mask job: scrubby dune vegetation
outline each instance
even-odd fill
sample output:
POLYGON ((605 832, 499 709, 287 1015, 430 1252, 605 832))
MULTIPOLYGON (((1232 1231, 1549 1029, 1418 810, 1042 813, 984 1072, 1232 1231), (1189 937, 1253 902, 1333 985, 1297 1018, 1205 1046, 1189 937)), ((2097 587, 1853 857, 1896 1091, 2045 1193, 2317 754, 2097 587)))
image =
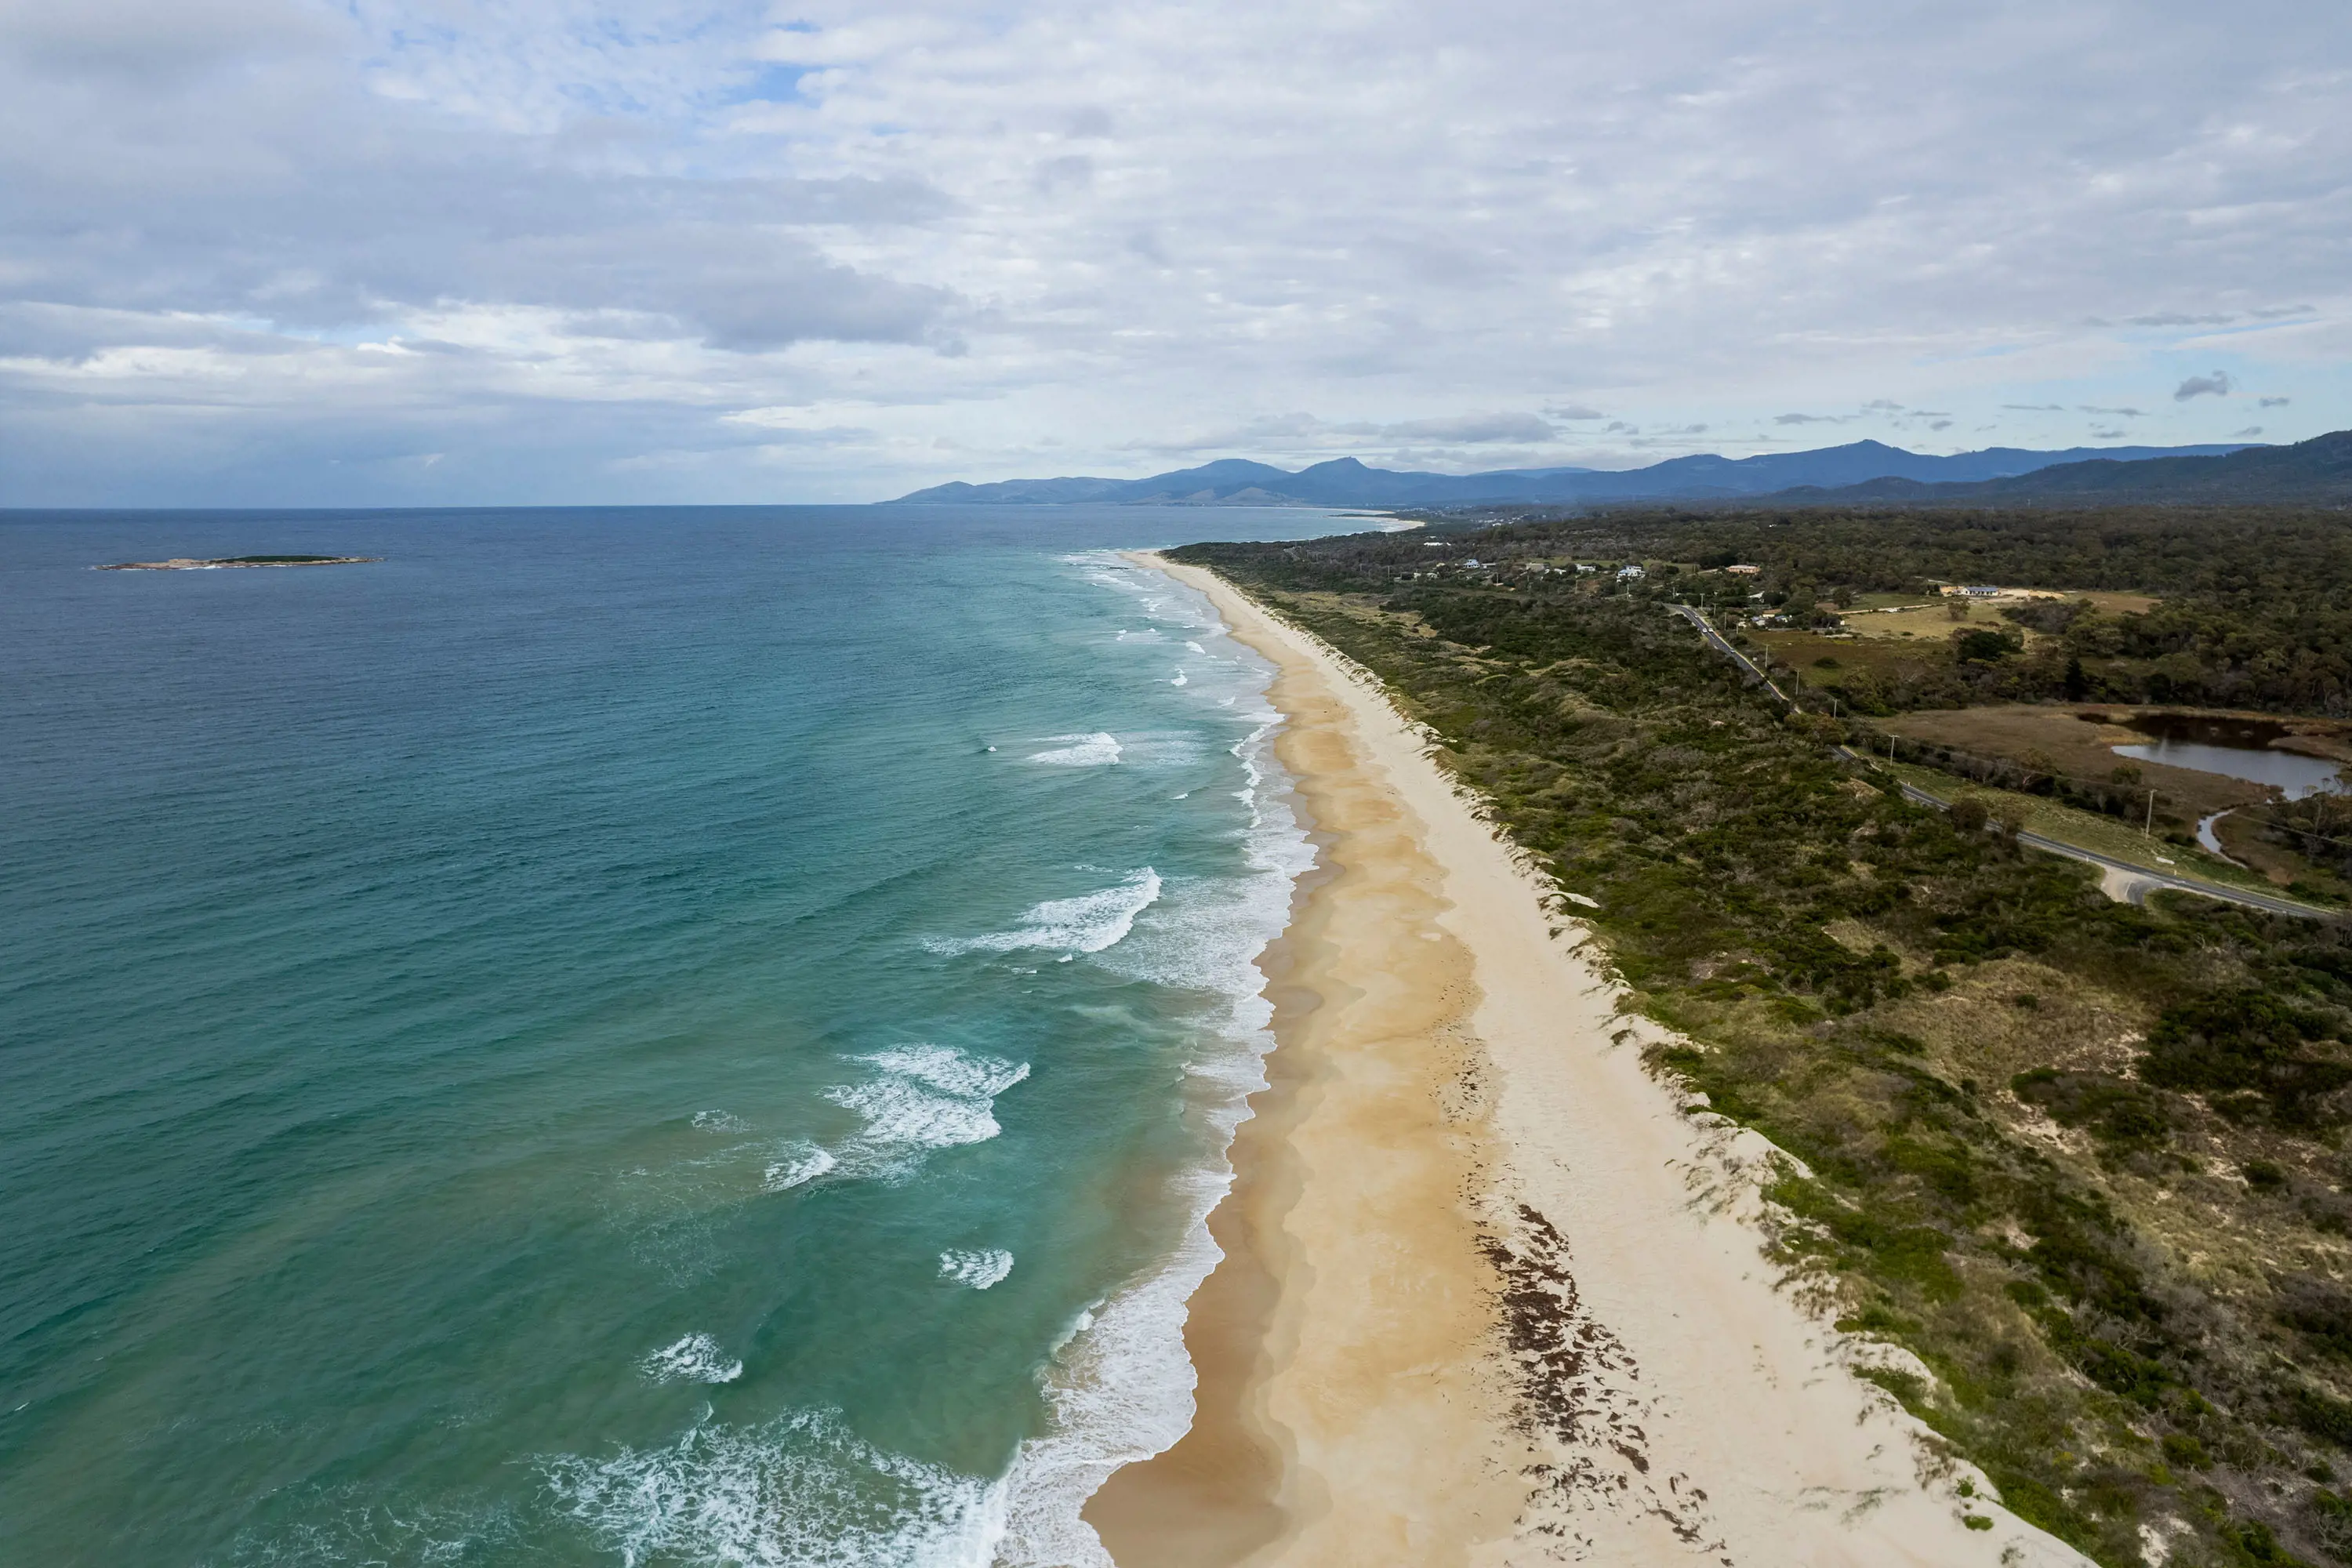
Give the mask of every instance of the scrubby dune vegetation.
MULTIPOLYGON (((1653 551, 1633 531, 1672 519, 1182 549, 1379 673, 1441 740, 1448 763, 1571 893, 1643 1009, 1681 1035, 1654 1064, 1795 1156, 1776 1186, 1780 1259, 1853 1331, 1905 1349, 1877 1376, 1996 1485, 2007 1505, 2108 1564, 2352 1562, 2352 1175, 2341 1142, 2352 1102, 2352 932, 2180 898, 2145 910, 2108 900, 2083 866, 2033 855, 1982 811, 1952 817, 1904 801, 1891 776, 1839 757, 1839 722, 1780 710, 1663 605, 1696 576, 1528 570, 1570 558, 1756 560, 1771 583, 1931 572, 1928 540, 1866 551, 1858 519, 1777 555, 1772 518, 1705 518, 1706 550, 1653 551)), ((2033 515, 2052 552, 2084 548, 2083 518, 2033 515)), ((2336 571, 2325 524, 2285 529, 2336 571)), ((2311 647, 2330 636, 2312 591, 2311 647)))

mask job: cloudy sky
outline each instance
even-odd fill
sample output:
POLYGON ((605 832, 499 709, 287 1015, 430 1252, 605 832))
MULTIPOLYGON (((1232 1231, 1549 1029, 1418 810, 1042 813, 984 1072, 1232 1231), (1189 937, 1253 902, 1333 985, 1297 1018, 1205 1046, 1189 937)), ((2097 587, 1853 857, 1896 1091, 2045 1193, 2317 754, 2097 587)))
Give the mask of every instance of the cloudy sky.
POLYGON ((984 7, 915 0, 0 0, 0 505, 874 500, 948 478, 1145 473, 1229 455, 1296 465, 1338 455, 1442 471, 1799 448, 1870 437, 1926 450, 2305 437, 2352 421, 2352 27, 2314 1, 1542 0, 1528 3, 1003 0, 984 7))

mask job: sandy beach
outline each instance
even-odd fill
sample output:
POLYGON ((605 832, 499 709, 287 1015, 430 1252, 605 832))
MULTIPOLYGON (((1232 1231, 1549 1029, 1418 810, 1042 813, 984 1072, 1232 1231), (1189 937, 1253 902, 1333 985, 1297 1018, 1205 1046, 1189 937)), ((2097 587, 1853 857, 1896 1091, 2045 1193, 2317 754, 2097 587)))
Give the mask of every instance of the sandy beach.
POLYGON ((1278 747, 1321 850, 1285 936, 1264 958, 1277 1047, 1234 1152, 1236 1184, 1210 1224, 1225 1258, 1191 1302, 1186 1341, 1200 1378, 1193 1429, 1169 1452, 1114 1474, 1086 1513, 1121 1568, 1207 1568, 1213 1564, 1791 1563, 1795 1564, 2080 1563, 2088 1561, 1990 1502, 1982 1477, 1938 1457, 1925 1430, 1853 1370, 1879 1350, 1844 1339, 1807 1310, 1760 1249, 1762 1141, 1684 1110, 1639 1060, 1656 1026, 1626 1015, 1558 894, 1524 871, 1368 677, 1204 572, 1137 555, 1209 595, 1237 636, 1277 665, 1271 698, 1288 721, 1278 747))

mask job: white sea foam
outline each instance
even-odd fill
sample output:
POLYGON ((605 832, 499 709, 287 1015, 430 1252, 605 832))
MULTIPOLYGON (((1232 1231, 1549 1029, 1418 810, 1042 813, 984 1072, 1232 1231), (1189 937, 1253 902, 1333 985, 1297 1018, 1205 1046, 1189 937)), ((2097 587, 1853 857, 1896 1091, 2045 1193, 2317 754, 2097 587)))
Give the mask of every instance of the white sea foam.
POLYGON ((1237 877, 1175 879, 1160 901, 1132 921, 1134 934, 1096 960, 1120 973, 1204 995, 1210 1005, 1188 1072, 1207 1092, 1203 1133, 1215 1152, 1183 1179, 1181 1192, 1190 1222, 1171 1257, 1076 1319, 1046 1372, 1047 1432, 1024 1443, 1004 1483, 1006 1534, 995 1550, 1002 1568, 1110 1568, 1110 1560, 1079 1510, 1110 1471, 1170 1447, 1192 1424, 1195 1373, 1182 1344, 1186 1301, 1221 1257, 1204 1220, 1232 1183, 1225 1153, 1251 1092, 1261 1086, 1270 1011, 1254 959, 1286 924, 1296 878, 1313 864, 1315 855, 1289 805, 1289 782, 1271 752, 1280 720, 1265 709, 1271 667, 1233 641, 1205 597, 1105 554, 1074 559, 1091 580, 1137 597, 1158 622, 1183 628, 1212 653, 1188 696, 1213 723, 1238 720, 1249 727, 1229 745, 1242 770, 1247 824, 1240 835, 1244 869, 1237 877))
POLYGON ((1055 736, 1048 739, 1059 743, 1053 748, 1030 754, 1028 761, 1052 765, 1076 767, 1091 767, 1115 764, 1120 761, 1122 747, 1118 739, 1107 732, 1055 736))
POLYGON ((910 1173, 924 1152, 980 1142, 997 1137, 1002 1128, 993 1116, 994 1097, 1029 1077, 1030 1066, 926 1043, 896 1047, 858 1058, 881 1070, 868 1081, 828 1089, 824 1098, 859 1114, 866 1122, 859 1134, 833 1156, 845 1173, 894 1179, 910 1173))
POLYGON ((853 1436, 829 1413, 800 1412, 747 1427, 702 1421, 667 1446, 623 1449, 603 1459, 567 1455, 543 1459, 540 1467, 557 1510, 586 1527, 627 1568, 656 1563, 754 1568, 987 1568, 1003 1532, 1003 1487, 880 1448, 853 1436))
POLYGON ((1087 954, 1103 952, 1127 937, 1138 917, 1161 896, 1162 881, 1153 868, 1147 867, 1129 874, 1115 886, 1075 898, 1044 901, 1030 908, 1015 930, 965 939, 935 939, 927 943, 934 952, 946 952, 1054 950, 1087 954))
POLYGON ((1013 1253, 1000 1249, 980 1250, 950 1249, 941 1253, 939 1259, 940 1277, 958 1281, 977 1290, 986 1290, 1009 1276, 1014 1261, 1013 1253))
POLYGON ((988 1141, 1002 1131, 989 1101, 934 1094, 898 1079, 886 1078, 868 1083, 827 1089, 825 1097, 866 1118, 863 1142, 892 1150, 943 1148, 988 1141))
POLYGON ((685 1335, 672 1344, 649 1353, 639 1363, 642 1372, 656 1383, 692 1382, 713 1384, 730 1383, 742 1376, 743 1363, 727 1357, 711 1336, 698 1332, 685 1335))
POLYGON ((711 1110, 697 1112, 692 1119, 692 1125, 698 1130, 730 1133, 750 1131, 747 1123, 723 1110, 711 1110))
POLYGON ((1029 1077, 1029 1066, 929 1043, 889 1048, 860 1058, 897 1074, 920 1081, 946 1094, 973 1100, 989 1100, 1029 1077))
POLYGON ((795 1140, 776 1150, 777 1157, 767 1163, 763 1171, 762 1184, 764 1190, 772 1193, 785 1191, 803 1184, 835 1169, 838 1162, 834 1154, 815 1144, 795 1140))
POLYGON ((1188 684, 1188 678, 1186 672, 1181 668, 1169 684, 1178 687, 1182 687, 1188 684))

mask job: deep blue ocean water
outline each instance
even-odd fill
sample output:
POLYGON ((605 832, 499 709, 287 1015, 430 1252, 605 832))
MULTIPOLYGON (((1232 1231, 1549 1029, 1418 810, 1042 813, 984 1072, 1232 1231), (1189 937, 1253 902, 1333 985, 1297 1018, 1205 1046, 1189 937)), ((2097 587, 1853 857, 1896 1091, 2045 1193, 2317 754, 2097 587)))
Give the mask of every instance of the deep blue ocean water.
POLYGON ((1356 525, 1301 512, 887 507, 351 513, 0 515, 0 1561, 30 1564, 980 1564, 1097 1562, 1076 1507, 1113 1462, 1173 1440, 1189 1413, 1180 1303, 1213 1258, 1198 1221, 1223 1185, 1223 1147, 1265 1045, 1253 957, 1286 920, 1291 879, 1312 858, 1269 752, 1264 669, 1193 596, 1105 552, 1201 536, 1279 538, 1356 525), (313 569, 101 574, 98 562, 269 552, 368 553, 380 563, 313 569))

